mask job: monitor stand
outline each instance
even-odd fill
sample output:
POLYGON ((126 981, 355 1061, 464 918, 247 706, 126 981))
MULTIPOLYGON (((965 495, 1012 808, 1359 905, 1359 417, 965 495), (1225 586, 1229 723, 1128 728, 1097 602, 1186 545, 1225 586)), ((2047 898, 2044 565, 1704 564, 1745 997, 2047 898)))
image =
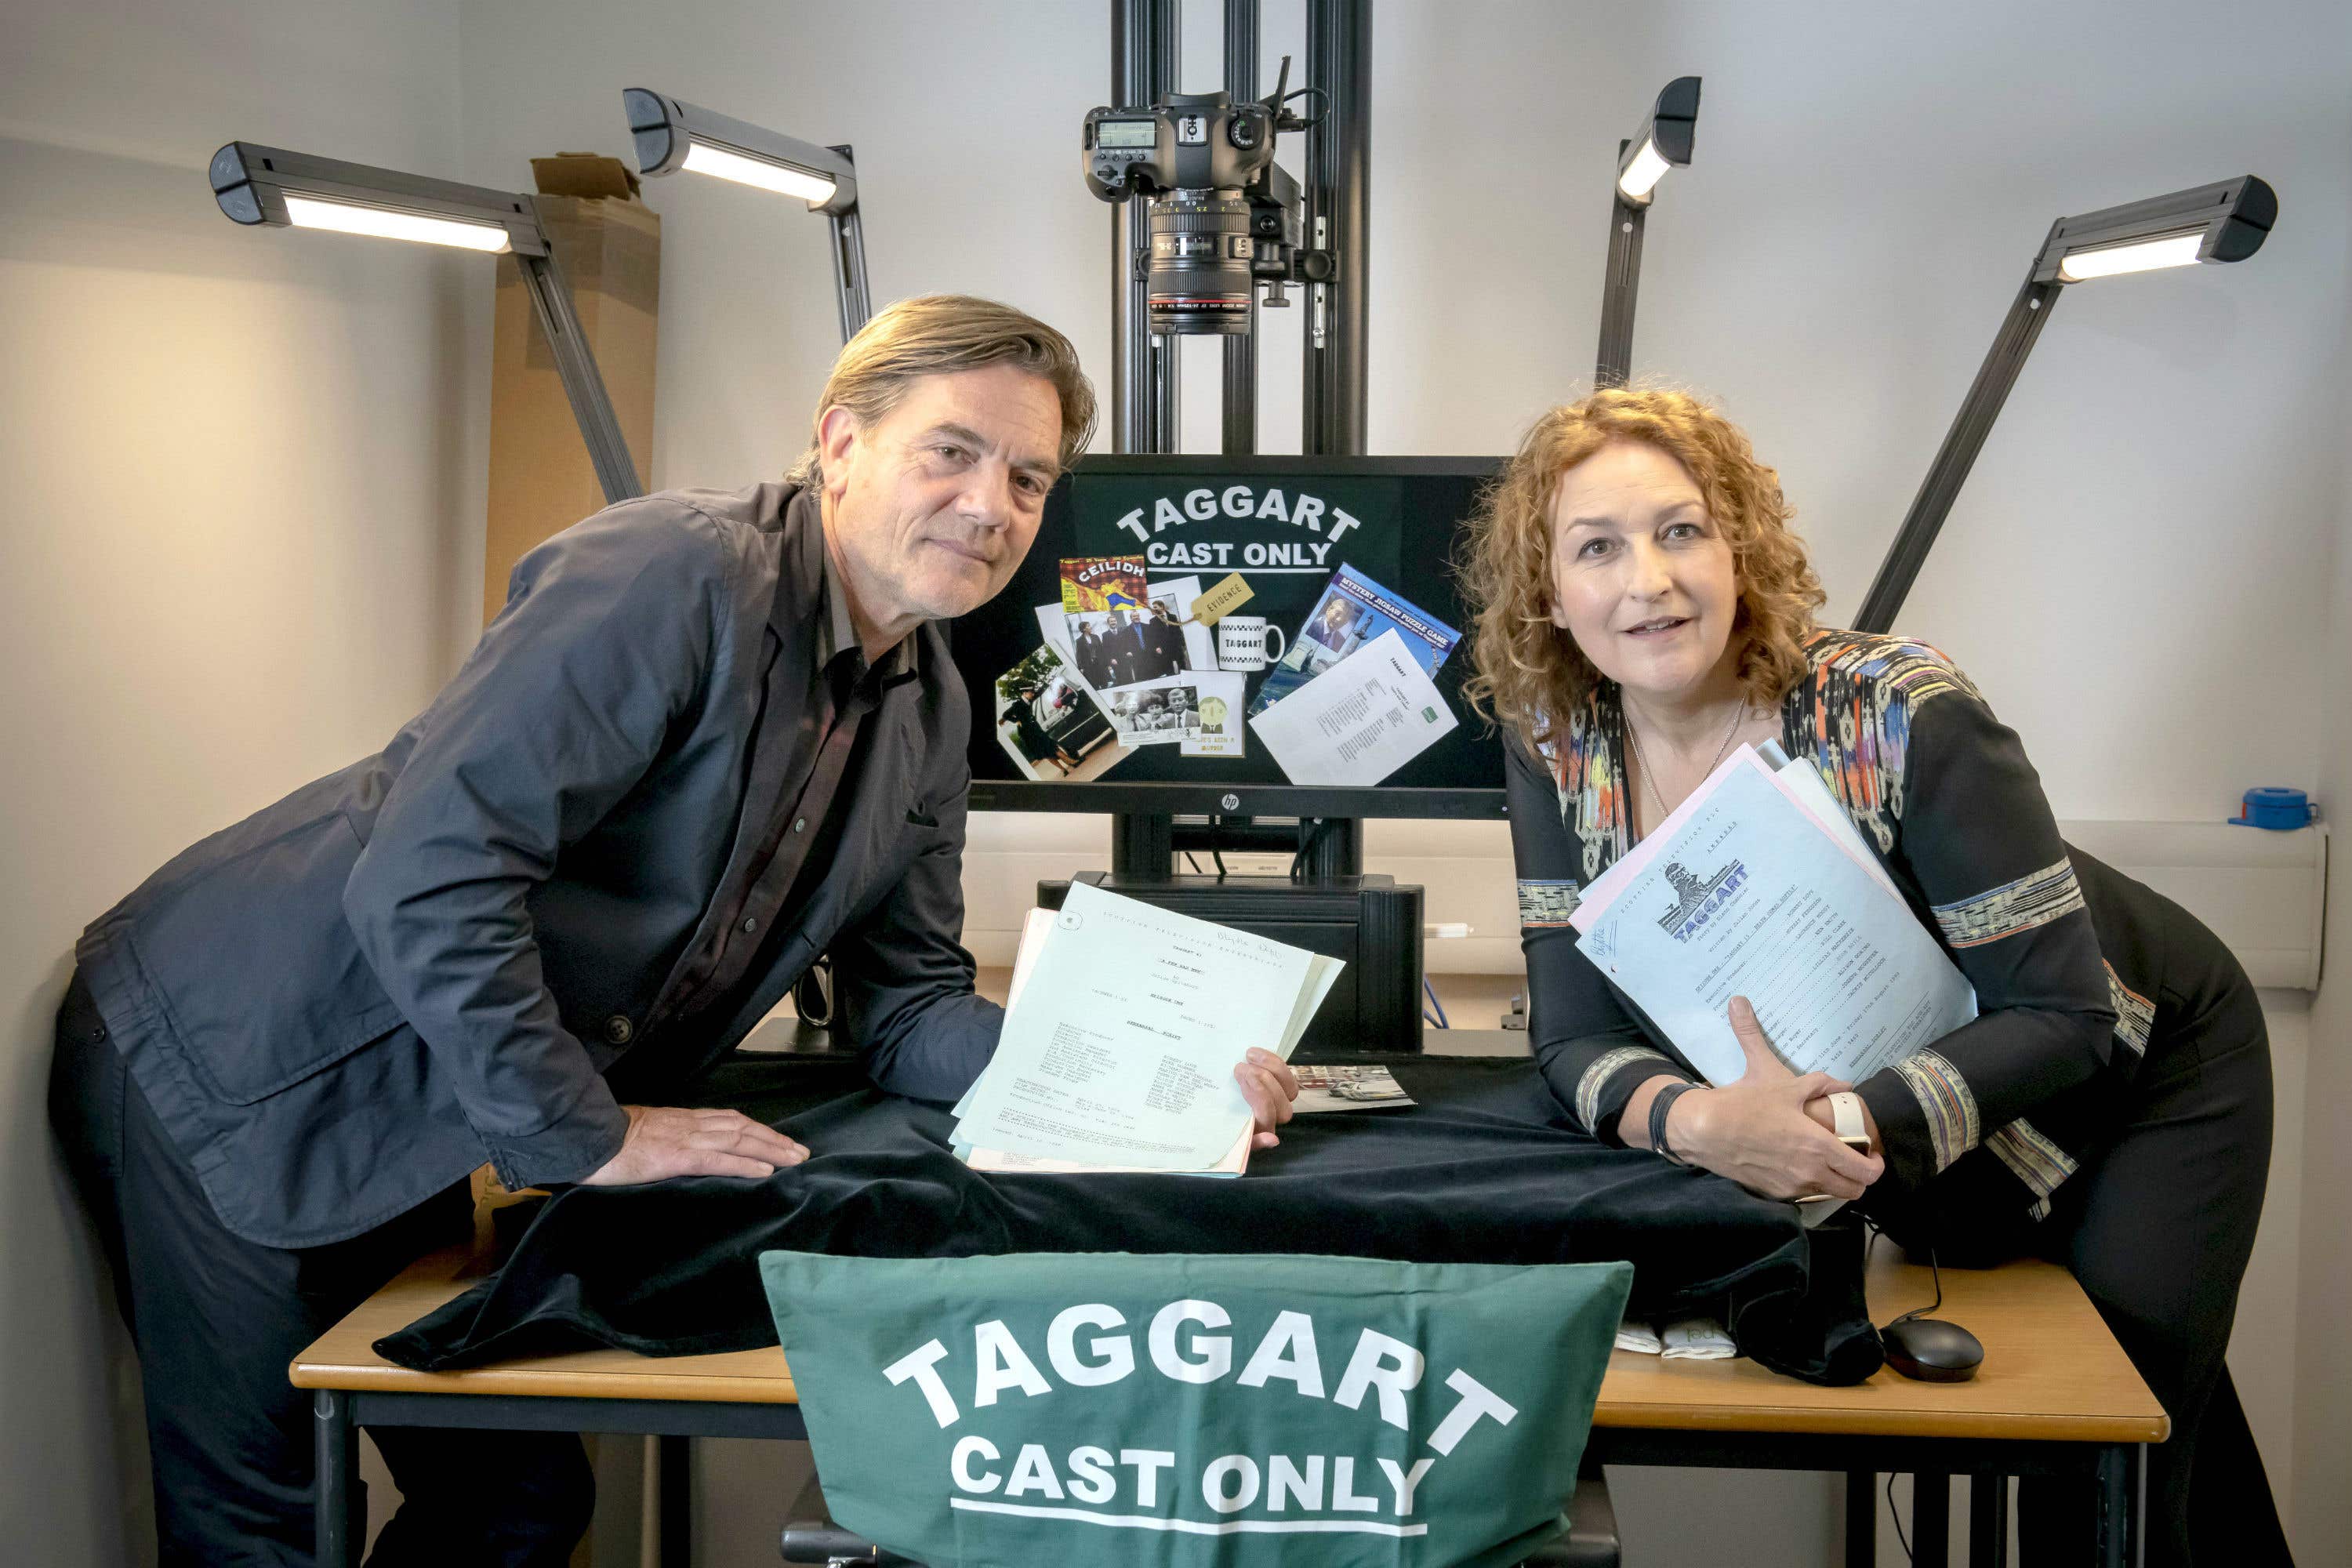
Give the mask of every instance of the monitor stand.
POLYGON ((1113 816, 1112 870, 1125 879, 1172 877, 1176 854, 1181 850, 1293 854, 1297 858, 1297 879, 1302 882, 1360 875, 1362 865, 1362 821, 1353 818, 1259 819, 1241 816, 1175 817, 1168 815, 1120 814, 1113 816))

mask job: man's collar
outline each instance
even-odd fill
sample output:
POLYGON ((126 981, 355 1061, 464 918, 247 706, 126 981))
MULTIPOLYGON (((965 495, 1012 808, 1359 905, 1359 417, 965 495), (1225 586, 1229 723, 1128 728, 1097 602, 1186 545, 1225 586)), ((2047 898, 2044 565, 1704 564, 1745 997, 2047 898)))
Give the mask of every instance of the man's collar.
MULTIPOLYGON (((793 553, 798 570, 791 574, 803 586, 799 591, 803 596, 793 618, 804 626, 812 619, 814 624, 814 668, 826 669, 842 651, 859 648, 846 591, 840 581, 831 550, 826 547, 819 491, 811 486, 796 491, 786 506, 786 551, 793 553)), ((919 677, 919 626, 885 653, 874 670, 885 689, 919 677)), ((784 595, 779 594, 778 612, 785 612, 784 595)), ((790 636, 789 626, 778 624, 779 636, 790 636)))

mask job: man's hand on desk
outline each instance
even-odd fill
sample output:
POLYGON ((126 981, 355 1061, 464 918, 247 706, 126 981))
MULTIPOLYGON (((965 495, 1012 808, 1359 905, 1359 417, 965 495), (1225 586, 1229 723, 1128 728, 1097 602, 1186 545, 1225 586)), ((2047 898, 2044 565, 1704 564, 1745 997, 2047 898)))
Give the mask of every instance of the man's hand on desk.
POLYGON ((589 1185, 636 1184, 686 1175, 719 1175, 763 1178, 809 1158, 806 1147, 738 1111, 635 1106, 625 1106, 630 1123, 619 1152, 581 1184, 589 1185))
POLYGON ((1300 1089, 1290 1066, 1275 1054, 1255 1047, 1249 1050, 1245 1060, 1234 1067, 1234 1075, 1254 1111, 1256 1129, 1252 1147, 1261 1149, 1274 1147, 1280 1142, 1274 1129, 1294 1118, 1294 1101, 1300 1089))
MULTIPOLYGON (((1666 1142, 1676 1155, 1769 1197, 1789 1199, 1822 1194, 1843 1199, 1858 1198, 1885 1172, 1882 1157, 1853 1149, 1835 1137, 1826 1097, 1852 1087, 1819 1072, 1798 1077, 1773 1052, 1750 1005, 1742 997, 1733 999, 1728 1017, 1748 1063, 1745 1076, 1728 1086, 1696 1090, 1676 1100, 1667 1111, 1666 1142)), ((1631 1131, 1634 1106, 1630 1103, 1621 1124, 1631 1131)), ((1648 1094, 1634 1097, 1646 1112, 1648 1094)))

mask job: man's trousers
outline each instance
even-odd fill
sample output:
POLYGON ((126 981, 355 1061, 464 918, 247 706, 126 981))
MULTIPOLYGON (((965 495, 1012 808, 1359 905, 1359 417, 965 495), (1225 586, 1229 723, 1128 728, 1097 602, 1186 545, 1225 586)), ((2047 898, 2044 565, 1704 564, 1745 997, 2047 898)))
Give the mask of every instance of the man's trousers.
MULTIPOLYGON (((261 1246, 226 1231, 134 1082, 78 976, 60 1011, 50 1088, 50 1120, 110 1266, 117 1303, 137 1348, 145 1398, 161 1563, 220 1568, 310 1563, 313 1559, 313 1427, 310 1394, 288 1383, 288 1365, 301 1350, 421 1254, 471 1235, 469 1188, 463 1182, 383 1226, 343 1241, 295 1250, 261 1246)), ((593 1480, 576 1435, 390 1428, 371 1433, 404 1499, 368 1559, 371 1568, 561 1567, 589 1521, 593 1480)))

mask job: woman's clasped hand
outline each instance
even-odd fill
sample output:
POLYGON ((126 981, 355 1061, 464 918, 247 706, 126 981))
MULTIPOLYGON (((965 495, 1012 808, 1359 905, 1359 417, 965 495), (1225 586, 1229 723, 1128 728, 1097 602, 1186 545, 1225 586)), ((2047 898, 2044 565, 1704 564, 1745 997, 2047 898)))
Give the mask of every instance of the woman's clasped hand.
POLYGON ((1676 1156, 1765 1195, 1784 1200, 1823 1194, 1843 1199, 1856 1199, 1885 1173, 1882 1157, 1849 1147, 1832 1131, 1825 1098, 1852 1087, 1820 1072, 1797 1075, 1774 1053, 1749 1002, 1735 996, 1728 1016, 1748 1063, 1746 1073, 1734 1083, 1684 1094, 1667 1110, 1667 1144, 1676 1156))

